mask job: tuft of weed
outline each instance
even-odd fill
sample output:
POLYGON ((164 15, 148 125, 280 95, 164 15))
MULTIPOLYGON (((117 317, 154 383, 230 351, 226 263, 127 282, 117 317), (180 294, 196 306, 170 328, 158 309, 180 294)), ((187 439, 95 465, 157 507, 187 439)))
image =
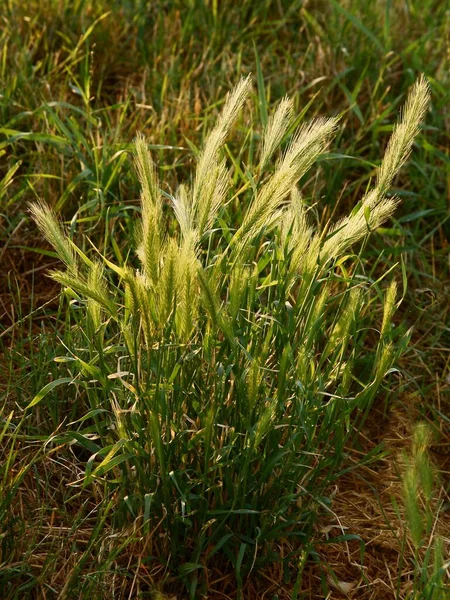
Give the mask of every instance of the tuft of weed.
POLYGON ((117 526, 139 521, 152 560, 163 565, 187 586, 190 599, 205 591, 205 573, 219 556, 233 566, 239 590, 248 574, 270 562, 298 560, 308 545, 317 514, 329 505, 327 490, 339 473, 354 427, 362 424, 378 396, 384 379, 408 341, 408 334, 392 327, 392 318, 398 303, 394 283, 382 294, 379 287, 387 272, 375 278, 366 272, 363 250, 366 238, 393 214, 399 199, 387 195, 394 177, 407 159, 428 105, 429 93, 424 77, 415 82, 391 137, 372 189, 368 189, 348 216, 320 230, 314 227, 297 183, 326 149, 338 126, 338 118, 318 118, 293 130, 293 105, 286 98, 266 120, 256 168, 240 168, 241 176, 234 182, 223 153, 224 141, 249 96, 251 81, 245 77, 227 97, 223 110, 197 157, 195 176, 168 195, 174 213, 168 216, 157 172, 142 135, 134 145, 141 189, 142 220, 136 230, 138 269, 131 261, 113 262, 94 247, 94 257, 75 244, 62 228, 53 210, 41 202, 31 205, 32 217, 65 266, 51 274, 70 303, 73 322, 64 356, 56 357, 63 369, 62 377, 48 383, 28 405, 28 410, 47 400, 54 387, 71 383, 67 389, 74 406, 74 421, 53 437, 53 443, 76 443, 89 455, 83 476, 73 484, 104 491, 117 526), (291 552, 283 557, 276 548, 280 539, 294 541, 291 552), (272 170, 267 166, 286 139, 290 138, 272 170), (374 302, 383 295, 383 316, 377 320, 374 302))
POLYGON ((409 597, 416 600, 443 600, 448 596, 447 577, 449 561, 445 559, 445 545, 444 540, 437 529, 438 521, 442 511, 442 500, 438 496, 438 483, 437 472, 430 459, 428 449, 431 442, 432 432, 426 423, 422 422, 416 425, 414 431, 411 455, 404 454, 402 480, 404 499, 405 529, 411 540, 414 549, 413 582, 413 589, 409 597))

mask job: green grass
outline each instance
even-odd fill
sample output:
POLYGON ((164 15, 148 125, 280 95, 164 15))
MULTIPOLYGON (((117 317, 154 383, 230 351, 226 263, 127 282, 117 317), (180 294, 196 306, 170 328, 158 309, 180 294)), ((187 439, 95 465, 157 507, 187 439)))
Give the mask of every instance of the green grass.
MULTIPOLYGON (((332 510, 330 485, 348 466, 348 454, 372 404, 388 415, 395 402, 410 401, 445 441, 448 424, 448 177, 448 13, 443 2, 182 2, 8 2, 1 5, 0 62, 0 235, 2 242, 0 358, 1 446, 0 590, 4 597, 147 597, 164 580, 169 591, 181 583, 196 598, 219 573, 235 575, 230 589, 247 588, 270 563, 285 563, 278 583, 300 594, 303 567, 317 556, 314 546, 322 513, 332 510), (371 236, 346 249, 342 234, 316 241, 329 248, 340 239, 333 261, 307 276, 294 275, 311 246, 292 244, 296 237, 330 231, 330 224, 349 214, 376 182, 377 169, 408 91, 422 72, 431 90, 431 104, 410 159, 384 192, 402 199, 394 215, 371 236), (293 208, 280 227, 273 220, 289 195, 273 196, 283 182, 278 161, 298 126, 315 118, 341 116, 332 144, 307 172, 298 165, 288 177, 299 178, 302 200, 293 195, 293 208), (228 91, 251 71, 255 85, 222 148, 209 163, 202 153, 228 91), (36 230, 28 212, 28 203, 40 199, 53 208, 69 237, 53 251, 36 230), (293 118, 276 139, 282 148, 266 160, 260 156, 267 122, 284 95, 291 97, 293 118), (139 202, 141 186, 153 198, 148 166, 138 175, 133 166, 133 138, 142 130, 155 164, 157 204, 139 202), (63 295, 45 275, 45 267, 60 268, 59 255, 70 268, 56 277, 66 287, 63 295), (385 290, 394 277, 401 303, 395 313, 385 290), (192 195, 196 207, 187 219, 186 203, 192 195), (133 246, 143 220, 139 254, 133 246), (166 237, 150 235, 156 222, 166 237), (208 195, 218 184, 223 193, 208 195)), ((404 573, 397 572, 397 598, 405 597, 401 581, 414 577, 418 597, 440 597, 425 584, 429 560, 421 571, 422 546, 409 557, 406 543, 404 573)))

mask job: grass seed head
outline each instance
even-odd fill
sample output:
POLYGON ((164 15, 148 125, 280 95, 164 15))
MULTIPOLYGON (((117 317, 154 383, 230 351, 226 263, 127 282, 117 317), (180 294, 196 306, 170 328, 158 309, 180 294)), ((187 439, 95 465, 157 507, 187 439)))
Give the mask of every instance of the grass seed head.
POLYGON ((30 213, 42 233, 46 239, 53 247, 62 261, 68 269, 76 270, 76 258, 74 249, 62 228, 55 214, 49 206, 42 201, 38 201, 30 205, 30 213))

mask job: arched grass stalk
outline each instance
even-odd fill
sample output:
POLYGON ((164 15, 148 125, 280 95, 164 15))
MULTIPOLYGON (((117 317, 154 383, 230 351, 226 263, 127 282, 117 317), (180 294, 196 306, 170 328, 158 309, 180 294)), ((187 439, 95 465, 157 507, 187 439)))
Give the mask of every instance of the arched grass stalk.
POLYGON ((216 126, 205 141, 192 182, 183 184, 173 195, 171 216, 164 208, 156 170, 142 136, 136 140, 137 167, 142 188, 142 222, 138 236, 139 268, 92 261, 70 242, 49 208, 42 203, 33 205, 32 214, 45 237, 54 247, 67 269, 51 274, 79 304, 74 316, 83 343, 73 348, 65 364, 79 388, 77 430, 68 429, 62 438, 82 443, 93 454, 87 464, 84 486, 102 480, 114 495, 116 523, 132 518, 143 519, 150 555, 186 582, 191 599, 205 580, 201 575, 220 557, 235 568, 238 585, 249 572, 273 560, 291 560, 307 547, 318 508, 325 505, 328 486, 339 474, 346 443, 373 403, 407 338, 390 325, 396 306, 396 285, 387 287, 382 312, 375 305, 381 289, 362 269, 363 258, 349 249, 370 234, 392 214, 399 201, 387 195, 392 180, 409 155, 430 98, 424 78, 414 85, 379 169, 376 182, 350 214, 325 232, 315 230, 296 184, 327 146, 339 123, 336 118, 314 120, 295 131, 272 171, 268 165, 284 141, 292 123, 292 103, 282 100, 263 132, 259 165, 253 174, 242 175, 242 210, 236 212, 227 200, 236 194, 222 151, 225 138, 249 96, 251 82, 244 78, 227 99, 216 126), (294 541, 283 558, 278 550, 282 540, 294 541))

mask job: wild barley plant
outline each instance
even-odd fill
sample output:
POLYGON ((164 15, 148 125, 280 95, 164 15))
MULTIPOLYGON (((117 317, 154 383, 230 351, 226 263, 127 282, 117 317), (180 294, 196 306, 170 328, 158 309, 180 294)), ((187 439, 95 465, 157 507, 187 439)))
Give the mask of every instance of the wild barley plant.
MULTIPOLYGON (((395 175, 407 159, 428 106, 429 92, 423 77, 414 85, 387 147, 375 183, 349 215, 322 232, 315 229, 297 183, 326 149, 338 126, 338 118, 317 118, 295 131, 272 169, 271 162, 292 129, 294 114, 292 101, 282 99, 263 131, 258 167, 242 176, 236 190, 223 153, 224 142, 249 95, 252 83, 247 77, 229 94, 217 123, 203 145, 192 182, 181 185, 171 196, 172 217, 168 212, 156 170, 142 135, 135 140, 135 156, 141 188, 142 219, 137 236, 138 265, 112 263, 99 253, 90 258, 67 237, 50 208, 39 202, 31 207, 33 218, 64 264, 64 269, 50 273, 76 305, 74 312, 79 341, 61 361, 66 363, 79 419, 59 439, 79 443, 92 455, 86 465, 84 486, 102 484, 114 497, 117 524, 129 518, 142 520, 147 552, 185 580, 194 599, 200 574, 218 559, 233 564, 239 588, 248 573, 269 561, 281 560, 280 543, 284 542, 283 559, 290 562, 308 545, 315 516, 327 503, 326 490, 339 473, 345 446, 356 425, 362 422, 406 340, 390 326, 398 301, 394 282, 384 294, 383 315, 378 322, 373 300, 381 294, 379 284, 364 274, 362 257, 351 250, 394 213, 399 199, 387 195, 395 175)), ((30 405, 43 400, 46 389, 30 405)))
POLYGON ((413 588, 409 596, 413 600, 443 600, 448 597, 448 570, 450 566, 450 560, 446 560, 444 540, 439 534, 439 517, 442 513, 442 501, 438 501, 438 479, 436 471, 430 459, 428 450, 431 442, 432 433, 425 422, 417 424, 414 431, 411 455, 403 454, 403 466, 402 481, 405 518, 405 525, 414 549, 413 588))

